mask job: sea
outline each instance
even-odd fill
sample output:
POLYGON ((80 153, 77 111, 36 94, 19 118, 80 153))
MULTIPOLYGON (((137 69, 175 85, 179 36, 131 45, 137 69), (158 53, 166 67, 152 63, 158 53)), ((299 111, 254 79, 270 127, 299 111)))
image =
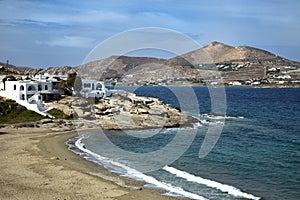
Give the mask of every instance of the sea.
POLYGON ((280 199, 293 200, 300 199, 300 88, 267 88, 233 87, 214 88, 206 87, 182 87, 144 86, 142 87, 123 87, 117 88, 133 92, 139 96, 155 97, 167 104, 178 109, 187 114, 198 118, 200 122, 189 127, 166 128, 147 130, 133 130, 107 131, 99 129, 88 131, 81 131, 77 137, 66 142, 70 149, 84 158, 121 176, 132 178, 144 182, 146 187, 163 189, 166 195, 198 199, 226 200, 237 199, 280 199))

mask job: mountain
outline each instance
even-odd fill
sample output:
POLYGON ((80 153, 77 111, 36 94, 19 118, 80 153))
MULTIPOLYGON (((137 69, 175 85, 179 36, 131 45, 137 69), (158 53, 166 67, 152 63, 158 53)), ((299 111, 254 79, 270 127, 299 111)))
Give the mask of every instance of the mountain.
POLYGON ((264 50, 247 46, 241 46, 235 47, 218 42, 214 42, 204 47, 170 59, 164 59, 145 57, 112 56, 107 58, 90 62, 73 68, 67 66, 55 68, 38 69, 28 68, 13 68, 21 73, 25 73, 34 74, 38 73, 61 74, 66 74, 72 71, 76 71, 84 78, 100 80, 109 80, 121 85, 152 85, 165 84, 170 85, 199 84, 223 81, 228 84, 235 81, 239 81, 244 84, 250 81, 252 83, 258 80, 262 80, 266 83, 273 82, 275 84, 284 82, 291 84, 300 84, 300 63, 298 62, 289 60, 264 50))
POLYGON ((234 47, 218 42, 212 42, 212 43, 199 49, 173 58, 168 61, 171 65, 192 66, 197 67, 198 70, 207 70, 217 68, 221 73, 222 78, 225 83, 228 83, 234 81, 239 81, 243 82, 256 79, 279 79, 277 81, 283 77, 287 78, 291 77, 291 80, 284 80, 290 82, 295 79, 298 85, 300 77, 300 63, 293 61, 284 58, 264 50, 247 46, 242 46, 234 47), (279 73, 271 73, 275 69, 279 69, 279 73))
POLYGON ((295 65, 299 65, 298 62, 291 61, 264 50, 247 46, 242 46, 234 47, 218 42, 212 42, 212 43, 197 50, 189 52, 171 59, 170 60, 171 63, 175 63, 173 61, 180 58, 188 61, 195 65, 200 64, 204 64, 236 62, 250 62, 254 63, 258 62, 265 63, 267 62, 278 65, 284 65, 288 64, 295 65))
POLYGON ((226 84, 235 81, 239 81, 244 82, 279 77, 277 81, 284 75, 288 79, 290 75, 292 80, 296 80, 296 83, 300 78, 300 63, 286 59, 264 50, 247 46, 241 46, 235 47, 218 42, 213 42, 204 47, 167 60, 147 57, 137 57, 115 56, 92 62, 76 67, 76 70, 85 77, 102 80, 111 79, 117 80, 119 85, 136 85, 179 84, 181 85, 195 83, 211 82, 215 80, 220 81, 220 76, 226 84), (279 70, 279 72, 273 73, 274 69, 279 70))

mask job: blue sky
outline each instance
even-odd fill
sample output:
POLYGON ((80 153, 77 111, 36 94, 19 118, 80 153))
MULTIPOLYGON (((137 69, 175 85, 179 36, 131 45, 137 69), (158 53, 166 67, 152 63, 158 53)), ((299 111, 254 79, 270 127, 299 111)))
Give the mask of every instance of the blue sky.
POLYGON ((274 53, 290 59, 300 61, 300 0, 294 0, 185 0, 113 0, 109 1, 93 0, 60 0, 45 1, 41 0, 0 0, 0 62, 8 60, 13 64, 24 66, 41 67, 53 67, 65 65, 75 66, 80 65, 89 52, 98 44, 108 38, 121 32, 135 28, 148 27, 158 27, 172 29, 187 35, 194 39, 202 46, 206 45, 213 41, 219 41, 234 46, 246 45, 265 49, 274 53))

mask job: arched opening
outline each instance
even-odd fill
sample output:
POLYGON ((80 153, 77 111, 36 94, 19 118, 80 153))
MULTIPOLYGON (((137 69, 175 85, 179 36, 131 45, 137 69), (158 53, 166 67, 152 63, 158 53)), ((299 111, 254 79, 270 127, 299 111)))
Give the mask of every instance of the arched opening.
POLYGON ((35 86, 30 85, 28 88, 28 91, 36 91, 36 90, 35 86))
POLYGON ((21 91, 25 91, 23 90, 25 89, 23 85, 21 85, 20 88, 21 91))
POLYGON ((40 85, 38 85, 38 91, 41 91, 42 90, 42 86, 40 85))
POLYGON ((45 90, 48 90, 48 85, 45 85, 45 90))
POLYGON ((21 100, 25 100, 25 94, 22 94, 21 96, 21 100))

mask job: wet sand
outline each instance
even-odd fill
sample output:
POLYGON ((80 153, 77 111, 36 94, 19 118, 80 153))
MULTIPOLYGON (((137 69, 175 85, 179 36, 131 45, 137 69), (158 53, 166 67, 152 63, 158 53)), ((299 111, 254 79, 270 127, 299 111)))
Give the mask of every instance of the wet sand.
POLYGON ((67 146, 63 143, 68 139, 77 136, 77 132, 52 132, 48 129, 36 128, 23 128, 13 129, 0 129, 0 199, 55 199, 59 200, 78 199, 122 200, 137 199, 149 200, 154 199, 160 200, 181 199, 162 195, 163 191, 143 187, 143 183, 126 178, 118 176, 92 163, 85 160, 67 149, 67 146))

